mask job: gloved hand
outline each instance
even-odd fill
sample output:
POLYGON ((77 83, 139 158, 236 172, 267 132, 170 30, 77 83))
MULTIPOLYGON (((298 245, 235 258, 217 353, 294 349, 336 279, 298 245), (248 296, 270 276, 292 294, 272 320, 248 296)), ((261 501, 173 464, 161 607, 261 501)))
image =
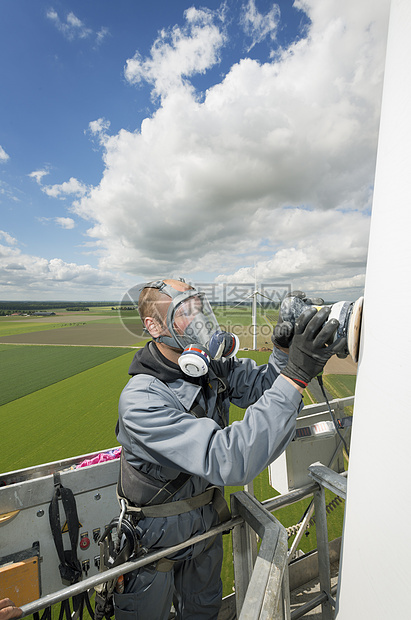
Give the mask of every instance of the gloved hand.
POLYGON ((216 331, 212 336, 208 344, 208 350, 210 355, 214 360, 218 360, 222 357, 226 357, 229 358, 233 356, 237 353, 239 346, 239 340, 236 335, 228 332, 220 331, 216 331))
POLYGON ((326 322, 331 310, 331 307, 323 307, 318 311, 313 306, 304 311, 295 322, 294 334, 289 353, 289 357, 286 367, 282 370, 282 374, 297 382, 302 387, 306 387, 309 382, 322 371, 325 364, 333 355, 342 352, 346 346, 346 338, 342 338, 332 342, 335 333, 339 325, 337 318, 326 322))
MULTIPOLYGON (((273 333, 271 338, 274 345, 281 348, 289 348, 294 334, 294 326, 293 322, 284 319, 281 313, 281 307, 280 308, 279 319, 273 330, 273 333)), ((291 292, 286 295, 283 301, 282 306, 284 306, 284 300, 288 298, 290 299, 290 303, 288 315, 295 317, 302 313, 307 306, 318 305, 324 305, 324 300, 320 298, 316 298, 314 299, 308 298, 304 292, 297 290, 291 292)))
MULTIPOLYGON (((280 309, 278 321, 273 330, 273 333, 271 339, 274 345, 281 348, 289 348, 291 342, 294 334, 294 325, 289 321, 284 321, 281 312, 281 305, 280 309)), ((301 291, 292 291, 285 296, 285 298, 296 297, 302 300, 307 296, 301 291)))
POLYGON ((275 326, 271 338, 274 346, 285 349, 289 349, 294 333, 294 327, 292 323, 288 321, 283 321, 280 316, 278 322, 275 326))

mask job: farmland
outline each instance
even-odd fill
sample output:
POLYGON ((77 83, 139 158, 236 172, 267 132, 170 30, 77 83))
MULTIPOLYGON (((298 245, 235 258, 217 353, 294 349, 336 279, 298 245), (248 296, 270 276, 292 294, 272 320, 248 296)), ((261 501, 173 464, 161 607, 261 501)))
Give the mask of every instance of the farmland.
POLYGON ((124 327, 117 314, 107 310, 106 315, 102 314, 94 315, 77 313, 73 316, 67 313, 52 317, 28 317, 17 320, 12 320, 7 317, 0 317, 0 343, 21 344, 110 346, 115 347, 121 346, 132 347, 137 345, 142 340, 137 335, 124 327))
POLYGON ((90 369, 126 353, 124 349, 112 347, 78 347, 24 346, 20 347, 0 344, 0 354, 2 362, 2 372, 0 376, 0 405, 16 400, 90 369))
POLYGON ((127 351, 122 355, 76 374, 10 402, 1 408, 2 419, 10 422, 3 426, 3 448, 0 459, 0 471, 9 471, 112 447, 117 444, 114 431, 117 418, 118 399, 121 391, 128 379, 127 370, 134 353, 127 351))
MULTIPOLYGON (((143 340, 141 322, 135 311, 123 312, 121 321, 118 312, 109 308, 99 307, 86 311, 73 313, 57 311, 56 316, 48 317, 0 317, 0 342, 19 344, 79 345, 84 344, 106 346, 139 346, 143 340)), ((216 307, 216 315, 222 327, 237 334, 243 348, 252 348, 251 312, 249 307, 242 306, 237 308, 223 307, 216 307)), ((260 308, 257 316, 258 330, 257 347, 271 346, 272 325, 277 321, 278 311, 273 310, 268 313, 260 308)))
MULTIPOLYGON (((0 457, 0 473, 113 447, 117 444, 114 430, 117 418, 118 398, 128 379, 127 371, 137 347, 143 343, 133 326, 131 330, 125 329, 115 311, 101 307, 92 312, 60 313, 53 317, 0 317, 0 355, 2 372, 0 380, 1 416, 4 440, 0 457)), ((242 347, 251 348, 250 309, 240 307, 229 313, 226 308, 217 310, 221 324, 233 329, 240 337, 242 347)), ((330 374, 324 375, 324 384, 331 394, 340 397, 352 394, 355 386, 355 373, 339 375, 337 365, 330 374)), ((305 500, 275 513, 277 517, 287 527, 299 521, 309 501, 305 500)), ((258 347, 270 349, 271 345, 270 335, 276 318, 260 315, 258 347)), ((226 561, 222 572, 226 595, 232 586, 231 538, 225 535, 224 540, 226 561)), ((277 494, 268 484, 268 474, 266 470, 254 480, 254 490, 257 498, 262 500, 277 494)), ((341 534, 343 505, 329 515, 329 535, 334 538, 341 534)), ((239 355, 253 358, 259 363, 266 363, 270 351, 241 350, 239 355)), ((316 547, 315 526, 302 541, 300 546, 305 552, 316 547)), ((232 406, 230 416, 232 421, 242 419, 245 411, 232 406)), ((306 404, 315 401, 314 395, 307 390, 304 399, 306 404)), ((227 488, 227 496, 237 489, 227 488)))

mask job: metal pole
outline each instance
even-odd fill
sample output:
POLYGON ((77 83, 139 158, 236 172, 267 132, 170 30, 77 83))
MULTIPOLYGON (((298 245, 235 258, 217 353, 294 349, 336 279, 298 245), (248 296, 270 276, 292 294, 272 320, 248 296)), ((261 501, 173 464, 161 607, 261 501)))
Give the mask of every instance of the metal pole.
POLYGON ((252 321, 253 341, 253 350, 257 350, 257 290, 255 290, 253 295, 252 306, 252 321))
POLYGON ((325 496, 325 490, 321 485, 314 494, 314 501, 316 520, 319 578, 321 591, 327 593, 327 598, 322 604, 322 620, 332 620, 332 608, 330 603, 331 591, 331 578, 330 573, 329 550, 328 537, 327 518, 325 496))

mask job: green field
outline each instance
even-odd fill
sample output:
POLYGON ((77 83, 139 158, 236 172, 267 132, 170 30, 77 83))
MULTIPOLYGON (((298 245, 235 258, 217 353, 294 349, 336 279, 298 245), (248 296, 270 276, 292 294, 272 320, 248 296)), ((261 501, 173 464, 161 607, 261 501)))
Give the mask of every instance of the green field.
POLYGON ((13 335, 24 334, 35 332, 44 331, 64 327, 68 325, 61 323, 53 323, 49 322, 35 323, 24 322, 24 321, 19 322, 11 320, 6 320, 1 316, 0 323, 0 337, 13 335))
POLYGON ((117 444, 114 430, 117 418, 118 398, 128 379, 127 371, 134 353, 127 352, 122 355, 60 381, 2 406, 1 411, 2 419, 11 422, 3 427, 3 448, 0 455, 0 471, 4 472, 27 467, 109 448, 117 444))
MULTIPOLYGON (((123 312, 121 319, 118 312, 108 307, 95 307, 86 312, 76 312, 70 313, 59 310, 57 315, 52 317, 0 317, 0 342, 28 344, 82 344, 116 346, 136 346, 141 344, 143 340, 141 320, 137 316, 136 311, 123 312), (84 341, 84 334, 86 330, 90 332, 84 341)), ((217 306, 214 311, 222 327, 237 334, 240 340, 240 348, 251 348, 253 344, 253 330, 251 326, 251 309, 247 307, 230 308, 217 306)), ((278 317, 278 311, 273 310, 267 312, 259 308, 257 314, 257 348, 272 346, 271 339, 272 328, 278 317)))
POLYGON ((324 375, 324 382, 325 388, 329 390, 333 394, 335 398, 342 398, 347 397, 353 395, 355 391, 356 377, 355 375, 333 375, 324 375))
MULTIPOLYGON (((253 344, 253 329, 251 325, 252 317, 250 307, 242 306, 232 308, 230 307, 218 307, 214 308, 215 314, 222 328, 228 331, 235 333, 240 339, 240 346, 243 348, 252 348, 253 344)), ((274 326, 278 319, 278 310, 271 309, 267 311, 258 306, 256 316, 257 330, 257 348, 267 347, 272 348, 271 336, 274 326)))
POLYGON ((99 312, 75 313, 60 313, 52 317, 0 317, 0 343, 19 344, 66 345, 89 345, 115 347, 124 346, 132 347, 139 346, 147 340, 146 335, 142 335, 141 320, 133 316, 126 316, 124 320, 120 319, 117 311, 109 309, 104 311, 99 307, 99 312))
MULTIPOLYGON (((0 454, 0 472, 6 472, 109 448, 117 445, 114 429, 117 418, 118 398, 129 377, 127 371, 135 351, 128 348, 93 346, 46 346, 40 342, 42 332, 46 343, 51 331, 61 324, 48 324, 45 330, 37 333, 38 345, 0 344, 0 356, 2 360, 1 392, 1 419, 3 423, 3 448, 0 454)), ((324 375, 324 384, 336 398, 353 394, 355 386, 355 375, 324 375)), ((119 328, 118 317, 108 314, 104 319, 88 322, 82 329, 83 344, 87 345, 96 331, 92 324, 98 322, 101 330, 106 329, 108 334, 119 328)), ((299 522, 310 500, 308 499, 276 512, 276 517, 287 527, 299 522)), ((224 595, 231 593, 233 584, 231 536, 224 536, 225 556, 223 571, 224 595)), ((254 479, 255 496, 261 501, 278 494, 269 486, 267 470, 254 479)), ((340 504, 328 517, 330 539, 341 536, 344 505, 340 504)), ((249 330, 249 310, 242 308, 230 316, 221 316, 219 320, 227 319, 227 325, 243 326, 245 330, 249 330)), ((24 324, 1 320, 0 335, 4 335, 4 330, 17 328, 19 337, 33 332, 38 326, 28 322, 24 324)), ((306 552, 316 548, 315 526, 312 526, 299 546, 306 552)), ((268 359, 269 351, 249 351, 240 351, 239 355, 254 358, 260 365, 268 359)), ((230 414, 231 421, 243 419, 244 411, 232 405, 230 414)), ((60 334, 79 333, 77 325, 72 331, 61 329, 60 334)), ((303 401, 308 405, 313 399, 307 390, 303 401)), ((226 496, 233 492, 238 488, 226 488, 226 496)), ((66 325, 70 323, 69 314, 62 323, 66 325)), ((334 498, 327 493, 327 502, 334 498)))
POLYGON ((16 400, 89 369, 104 363, 111 359, 125 354, 128 349, 109 347, 31 346, 15 346, 0 343, 0 358, 2 370, 0 377, 0 405, 16 400))

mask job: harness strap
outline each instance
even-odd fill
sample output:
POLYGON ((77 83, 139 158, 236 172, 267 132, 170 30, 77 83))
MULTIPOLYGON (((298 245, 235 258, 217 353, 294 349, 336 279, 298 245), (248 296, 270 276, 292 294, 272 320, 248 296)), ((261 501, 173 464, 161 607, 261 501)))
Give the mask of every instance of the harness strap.
POLYGON ((195 400, 190 410, 190 413, 194 415, 197 418, 206 417, 206 412, 202 406, 197 402, 195 400))
POLYGON ((60 475, 58 472, 54 474, 54 494, 49 506, 49 518, 51 530, 60 562, 59 568, 62 581, 67 582, 71 585, 75 583, 80 579, 82 572, 81 565, 77 557, 77 547, 80 527, 74 495, 71 489, 63 487, 60 481, 60 475), (64 548, 60 520, 59 503, 59 499, 61 499, 66 516, 71 548, 72 549, 66 550, 64 548))
POLYGON ((191 474, 182 472, 174 479, 162 484, 150 476, 134 468, 127 460, 122 449, 120 460, 120 470, 117 488, 117 494, 120 499, 127 499, 129 504, 136 506, 158 504, 166 503, 172 501, 174 496, 184 485, 191 477, 191 474), (140 487, 140 492, 137 491, 140 487))
POLYGON ((139 520, 143 518, 166 517, 176 516, 206 505, 212 503, 219 516, 221 522, 227 521, 231 516, 226 502, 220 488, 215 486, 212 486, 202 493, 192 497, 158 505, 140 507, 132 505, 125 497, 124 499, 126 506, 126 512, 131 514, 139 520))
POLYGON ((172 560, 168 558, 164 557, 165 558, 162 558, 157 562, 155 567, 158 572, 169 572, 173 567, 176 562, 175 560, 172 560))
POLYGON ((223 523, 231 519, 231 514, 223 493, 219 487, 211 487, 214 488, 214 494, 212 502, 213 506, 217 513, 219 517, 220 523, 223 523))
MULTIPOLYGON (((178 561, 179 560, 173 560, 169 558, 165 557, 157 561, 155 568, 158 572, 169 572, 178 561)), ((209 549, 214 543, 218 535, 214 535, 209 541, 206 547, 205 546, 205 551, 209 549)))
POLYGON ((147 502, 146 506, 161 504, 170 502, 175 494, 181 489, 191 476, 192 475, 182 472, 181 472, 178 477, 174 480, 169 481, 147 502))
POLYGON ((126 506, 126 512, 131 514, 139 520, 143 518, 162 517, 167 517, 174 516, 186 513, 196 508, 206 505, 212 501, 214 491, 211 487, 201 494, 193 497, 172 502, 150 506, 139 507, 131 504, 125 498, 126 506))
MULTIPOLYGON (((220 488, 213 486, 208 489, 202 494, 188 500, 179 500, 182 502, 188 503, 195 499, 200 500, 200 498, 204 498, 212 492, 213 493, 212 498, 213 507, 218 513, 220 522, 224 522, 229 520, 231 516, 227 503, 220 488)), ((157 562, 155 567, 158 572, 169 572, 178 560, 174 560, 164 557, 157 562)), ((218 536, 212 536, 205 550, 209 549, 214 543, 217 537, 218 536)), ((201 505, 206 505, 209 501, 201 502, 201 505)), ((181 502, 174 502, 174 504, 178 504, 181 502)), ((192 507, 198 507, 197 505, 192 507)))

